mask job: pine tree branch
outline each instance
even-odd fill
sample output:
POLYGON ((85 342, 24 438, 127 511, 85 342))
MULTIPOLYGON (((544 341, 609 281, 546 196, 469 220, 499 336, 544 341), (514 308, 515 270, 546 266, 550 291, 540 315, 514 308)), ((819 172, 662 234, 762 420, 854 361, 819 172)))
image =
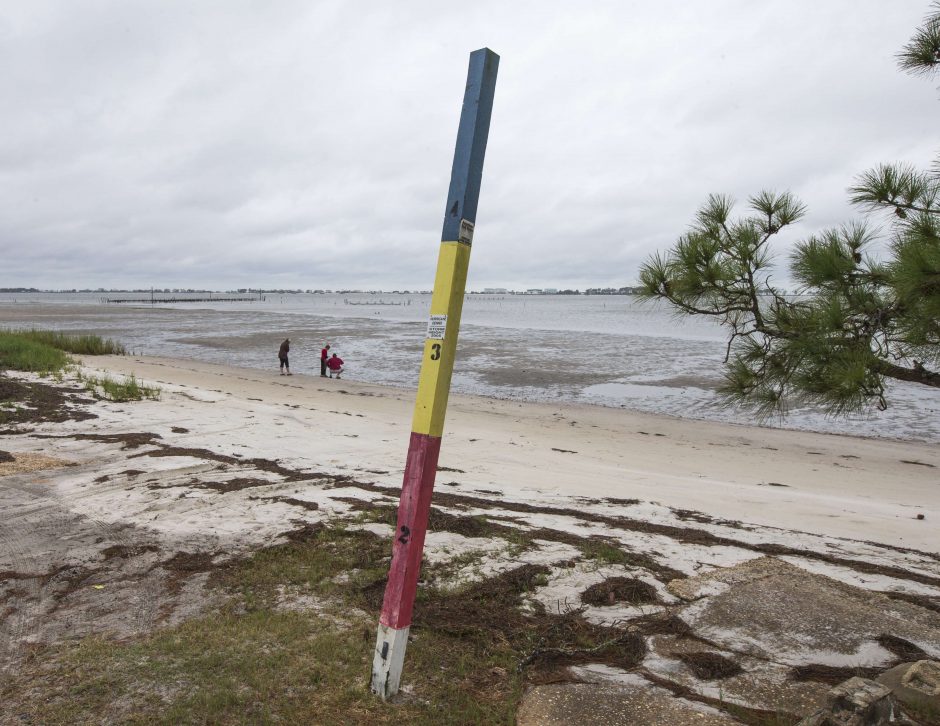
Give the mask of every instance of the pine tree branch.
POLYGON ((729 306, 712 310, 697 307, 667 293, 660 295, 676 307, 687 313, 706 315, 715 317, 729 314, 733 312, 750 312, 750 308, 745 306, 729 306))
POLYGON ((940 373, 927 370, 921 363, 915 361, 914 366, 910 368, 899 366, 883 360, 876 360, 871 366, 874 371, 889 378, 940 388, 940 373))

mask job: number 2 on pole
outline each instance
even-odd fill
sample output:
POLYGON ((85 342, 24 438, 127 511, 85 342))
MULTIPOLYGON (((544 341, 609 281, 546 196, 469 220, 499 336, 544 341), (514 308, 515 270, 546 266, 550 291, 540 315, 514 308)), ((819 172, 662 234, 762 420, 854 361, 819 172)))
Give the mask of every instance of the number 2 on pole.
POLYGON ((431 351, 430 360, 436 360, 440 359, 442 346, 438 343, 434 343, 431 347, 431 351))

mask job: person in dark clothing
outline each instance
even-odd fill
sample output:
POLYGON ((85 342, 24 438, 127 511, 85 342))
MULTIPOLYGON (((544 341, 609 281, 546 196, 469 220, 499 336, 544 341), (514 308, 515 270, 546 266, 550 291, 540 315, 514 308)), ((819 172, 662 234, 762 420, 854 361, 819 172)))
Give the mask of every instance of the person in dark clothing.
POLYGON ((324 347, 321 351, 320 361, 321 365, 321 377, 327 377, 327 363, 329 354, 330 346, 327 342, 324 347))
POLYGON ((290 349, 290 339, 286 338, 281 344, 279 348, 278 355, 280 366, 280 375, 292 375, 290 371, 288 354, 290 349))

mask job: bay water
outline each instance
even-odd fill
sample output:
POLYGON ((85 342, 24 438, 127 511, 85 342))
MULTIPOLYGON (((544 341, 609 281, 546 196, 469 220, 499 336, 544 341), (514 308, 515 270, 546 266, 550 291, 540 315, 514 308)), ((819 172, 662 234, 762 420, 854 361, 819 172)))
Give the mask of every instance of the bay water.
MULTIPOLYGON (((708 318, 678 317, 667 307, 641 302, 632 296, 472 295, 465 298, 452 391, 514 400, 607 406, 690 418, 858 435, 940 442, 940 392, 913 384, 893 383, 888 390, 889 409, 835 419, 809 407, 794 408, 786 418, 760 422, 749 411, 723 408, 715 390, 721 382, 727 335, 708 318)), ((0 327, 43 328, 98 334, 116 339, 134 353, 180 357, 265 370, 277 375, 277 347, 286 336, 291 338, 291 366, 295 374, 319 375, 319 351, 327 341, 346 364, 345 378, 409 389, 416 389, 430 306, 430 294, 354 293, 266 293, 249 301, 227 302, 218 298, 244 297, 213 292, 211 301, 175 303, 164 302, 119 304, 102 302, 106 298, 148 299, 150 294, 96 293, 0 293, 0 327)), ((172 297, 208 298, 206 292, 172 297)))

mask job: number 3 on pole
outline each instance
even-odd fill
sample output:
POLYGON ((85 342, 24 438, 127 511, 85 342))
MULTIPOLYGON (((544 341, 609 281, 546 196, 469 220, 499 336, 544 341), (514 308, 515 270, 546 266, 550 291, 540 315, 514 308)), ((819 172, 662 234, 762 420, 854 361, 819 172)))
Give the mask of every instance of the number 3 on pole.
POLYGON ((435 361, 440 359, 442 345, 438 343, 431 344, 431 350, 430 359, 435 361))

